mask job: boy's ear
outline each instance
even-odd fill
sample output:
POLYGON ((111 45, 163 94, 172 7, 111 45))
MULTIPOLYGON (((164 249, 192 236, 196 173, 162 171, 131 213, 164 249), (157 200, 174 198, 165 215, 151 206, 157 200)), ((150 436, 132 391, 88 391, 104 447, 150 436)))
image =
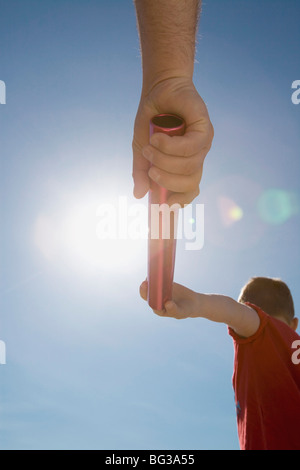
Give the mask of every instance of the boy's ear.
POLYGON ((290 325, 293 330, 296 331, 298 327, 298 320, 299 322, 298 318, 293 318, 293 320, 292 320, 290 325))

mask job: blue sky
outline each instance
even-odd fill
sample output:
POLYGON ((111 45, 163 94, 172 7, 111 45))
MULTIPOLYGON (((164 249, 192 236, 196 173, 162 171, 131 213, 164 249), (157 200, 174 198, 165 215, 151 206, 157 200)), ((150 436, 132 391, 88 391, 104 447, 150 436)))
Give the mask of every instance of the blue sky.
MULTIPOLYGON (((146 240, 115 240, 102 243, 95 239, 95 208, 105 201, 116 205, 122 195, 133 205, 131 171, 131 139, 141 84, 141 69, 134 8, 131 1, 0 1, 0 79, 6 83, 6 105, 0 105, 1 165, 1 282, 0 339, 6 343, 6 364, 0 366, 0 449, 238 449, 232 384, 233 347, 225 325, 217 325, 201 319, 181 321, 156 317, 138 295, 139 284, 146 276, 146 240)), ((207 104, 215 130, 215 140, 206 161, 200 195, 194 203, 205 203, 205 241, 203 249, 196 252, 185 250, 184 240, 178 240, 175 280, 197 291, 222 293, 236 298, 242 285, 253 275, 279 276, 289 284, 299 312, 299 186, 300 106, 291 103, 292 82, 299 79, 299 0, 275 1, 207 0, 203 6, 194 79, 199 92, 207 104)))

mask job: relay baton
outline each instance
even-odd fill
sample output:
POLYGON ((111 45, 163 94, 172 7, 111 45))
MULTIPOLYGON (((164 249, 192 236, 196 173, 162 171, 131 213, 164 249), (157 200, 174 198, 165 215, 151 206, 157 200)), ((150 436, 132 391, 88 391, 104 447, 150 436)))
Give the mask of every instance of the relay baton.
MULTIPOLYGON (((167 202, 170 192, 151 180, 151 184, 149 192, 148 207, 148 274, 147 278, 148 282, 148 303, 151 308, 157 310, 162 310, 166 301, 171 300, 175 261, 178 210, 172 210, 167 206, 167 202)), ((185 130, 185 124, 184 120, 177 116, 170 114, 160 114, 153 117, 150 123, 150 137, 157 132, 163 133, 169 136, 180 136, 184 134, 185 130)))

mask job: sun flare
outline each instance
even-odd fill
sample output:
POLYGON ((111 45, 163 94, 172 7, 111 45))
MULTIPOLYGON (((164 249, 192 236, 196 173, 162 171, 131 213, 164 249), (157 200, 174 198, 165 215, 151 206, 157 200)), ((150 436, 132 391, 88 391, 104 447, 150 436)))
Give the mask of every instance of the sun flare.
MULTIPOLYGON (((53 264, 58 264, 64 268, 69 268, 80 273, 103 271, 107 273, 121 272, 131 272, 146 262, 146 245, 147 221, 146 210, 142 210, 139 216, 139 229, 134 237, 132 228, 134 223, 133 214, 137 215, 136 204, 127 203, 127 213, 124 208, 125 195, 123 198, 121 208, 119 201, 99 202, 99 198, 85 195, 85 198, 81 197, 78 201, 67 204, 63 203, 60 209, 51 213, 38 214, 34 226, 34 240, 35 246, 44 259, 53 264), (104 223, 108 227, 106 237, 99 233, 99 224, 104 223), (106 208, 106 220, 103 214, 101 219, 99 207, 106 208), (120 221, 124 222, 120 229, 120 221)), ((136 221, 134 227, 137 228, 136 221)))

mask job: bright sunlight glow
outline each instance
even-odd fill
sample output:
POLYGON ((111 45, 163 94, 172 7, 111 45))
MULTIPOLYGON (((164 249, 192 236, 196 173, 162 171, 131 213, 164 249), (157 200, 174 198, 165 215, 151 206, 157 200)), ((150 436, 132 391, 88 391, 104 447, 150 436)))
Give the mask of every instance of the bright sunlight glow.
MULTIPOLYGON (((114 198, 104 200, 99 194, 88 194, 88 192, 81 192, 79 197, 78 193, 61 198, 61 203, 49 213, 41 213, 36 218, 33 232, 34 244, 43 258, 51 264, 70 269, 74 272, 81 274, 103 271, 107 273, 122 272, 133 272, 137 267, 146 263, 146 237, 138 239, 129 236, 120 237, 118 231, 112 235, 102 239, 97 233, 97 227, 99 223, 99 206, 111 207, 112 211, 111 217, 117 218, 115 227, 118 227, 118 220, 120 219, 126 222, 126 213, 118 214, 123 209, 118 206, 118 201, 114 198)), ((147 218, 145 211, 142 220, 144 234, 146 233, 147 218)), ((130 209, 135 206, 128 201, 128 217, 130 217, 130 209)), ((124 201, 127 196, 122 196, 124 201)), ((130 228, 130 219, 128 223, 130 228)))

